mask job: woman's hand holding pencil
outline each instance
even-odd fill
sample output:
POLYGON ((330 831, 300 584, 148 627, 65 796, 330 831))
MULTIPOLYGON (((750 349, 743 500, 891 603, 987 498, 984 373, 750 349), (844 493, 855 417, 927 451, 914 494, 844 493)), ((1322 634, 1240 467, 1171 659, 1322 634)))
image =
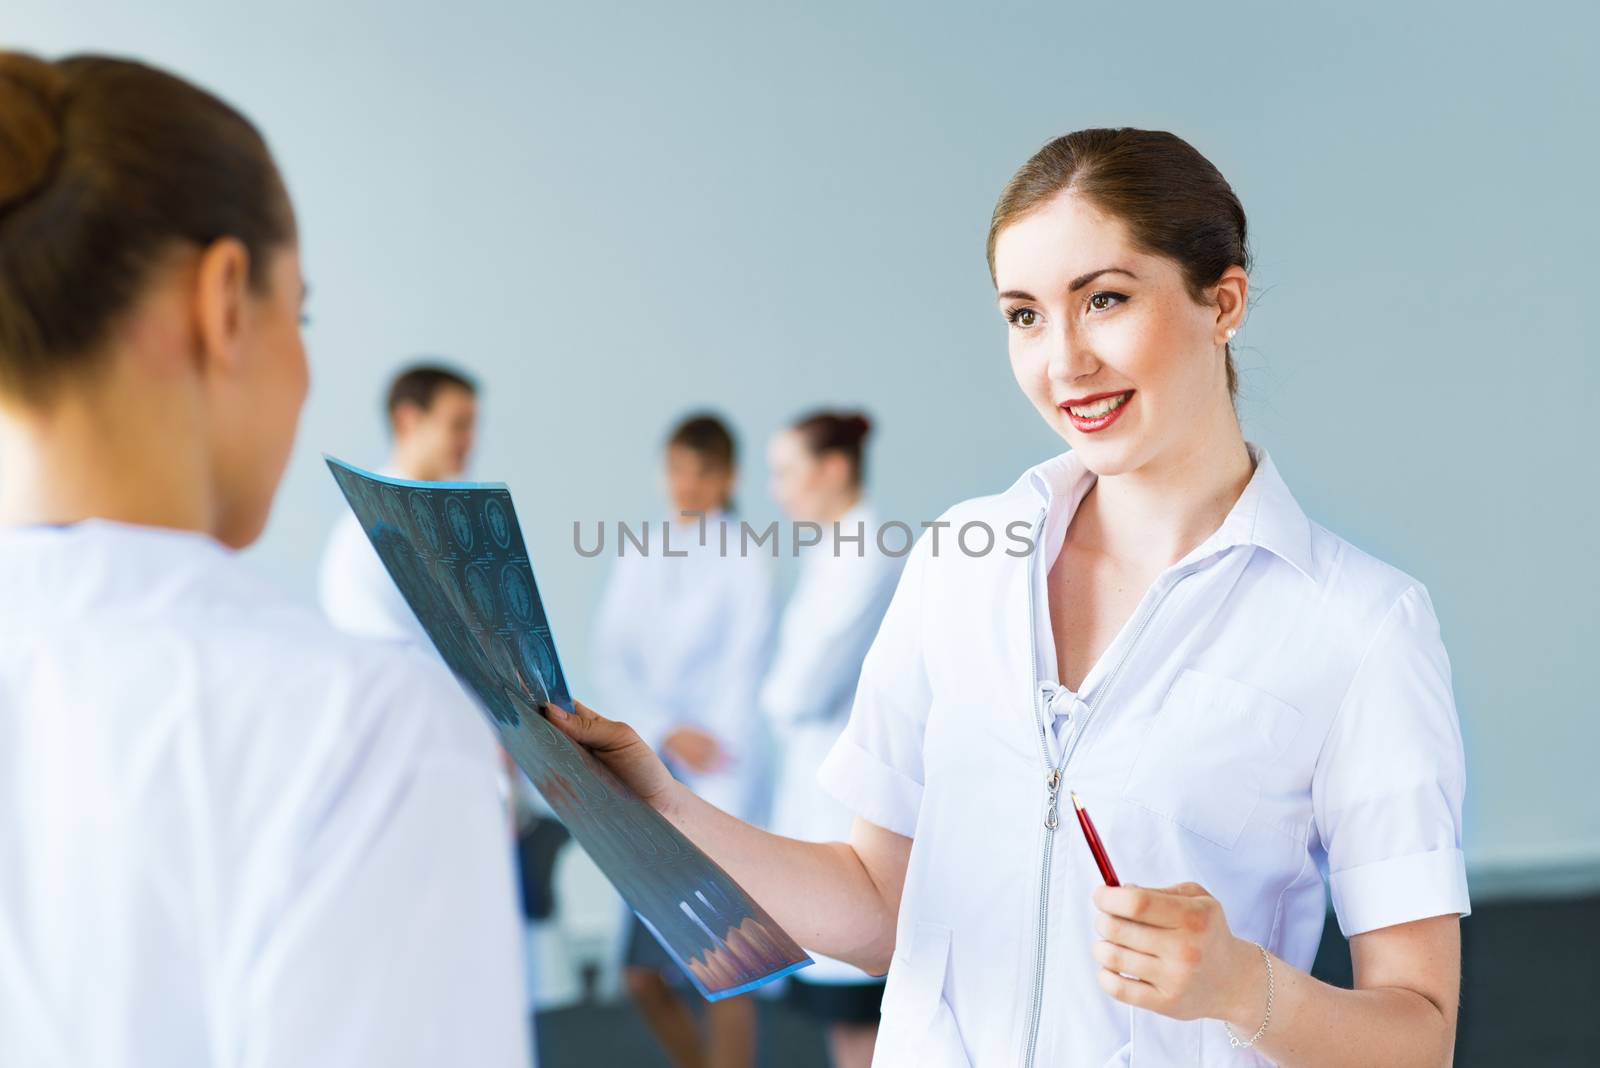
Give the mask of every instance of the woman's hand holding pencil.
POLYGON ((1119 1001, 1178 1019, 1248 1019, 1266 998, 1266 977, 1257 946, 1231 934, 1220 902, 1201 886, 1191 882, 1160 889, 1120 885, 1103 843, 1079 796, 1071 795, 1085 840, 1107 885, 1094 888, 1093 901, 1100 912, 1095 925, 1101 938, 1093 947, 1094 958, 1101 966, 1099 981, 1106 993, 1119 1001))

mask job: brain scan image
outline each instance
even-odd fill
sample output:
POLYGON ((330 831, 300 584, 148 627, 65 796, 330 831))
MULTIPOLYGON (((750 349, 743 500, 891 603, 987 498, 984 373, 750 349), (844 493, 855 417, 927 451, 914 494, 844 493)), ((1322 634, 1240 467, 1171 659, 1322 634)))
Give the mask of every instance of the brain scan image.
POLYGON ((483 623, 491 623, 497 617, 495 598, 488 576, 481 565, 473 564, 466 568, 464 576, 465 586, 471 602, 483 623))
POLYGON ((503 549, 508 548, 511 542, 510 523, 504 508, 498 500, 491 498, 484 503, 485 522, 491 536, 497 545, 503 549))
POLYGON ((442 549, 442 541, 437 519, 434 514, 433 507, 427 496, 421 492, 413 492, 409 499, 409 507, 416 532, 422 544, 430 553, 437 554, 442 549))
POLYGON ((472 524, 465 505, 458 497, 451 497, 446 500, 444 508, 446 519, 453 538, 462 551, 471 552, 475 540, 472 524))
POLYGON ((508 609, 512 616, 523 622, 530 622, 532 613, 532 592, 527 579, 516 565, 507 565, 502 571, 501 582, 503 595, 508 609))
POLYGON ((544 638, 529 629, 518 636, 518 649, 524 683, 531 695, 530 699, 536 706, 541 706, 551 700, 546 680, 554 677, 554 658, 544 638))

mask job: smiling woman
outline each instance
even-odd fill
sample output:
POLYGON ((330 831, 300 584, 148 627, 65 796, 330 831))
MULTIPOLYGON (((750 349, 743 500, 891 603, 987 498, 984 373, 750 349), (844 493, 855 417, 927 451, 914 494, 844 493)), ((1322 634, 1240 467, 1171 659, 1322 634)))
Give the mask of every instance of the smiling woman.
POLYGON ((808 948, 888 975, 875 1063, 894 1066, 1267 1064, 1323 1066, 1446 1064, 1454 1041, 1461 914, 1469 910, 1460 843, 1464 768, 1448 663, 1426 587, 1308 519, 1262 446, 1245 440, 1234 409, 1230 344, 1244 317, 1249 286, 1245 214, 1226 180, 1197 150, 1169 132, 1084 129, 1048 143, 1009 183, 994 213, 987 250, 1017 383, 1070 451, 1036 465, 1004 492, 958 504, 943 519, 1031 530, 1028 555, 938 556, 925 536, 911 557, 861 673, 849 724, 822 767, 822 783, 857 816, 849 841, 816 846, 761 833, 713 810, 677 784, 631 730, 584 709, 551 717, 598 753, 742 882, 808 948), (1356 990, 1338 990, 1310 978, 1329 889, 1352 951, 1356 990), (1058 832, 1065 790, 1084 799, 1126 885, 1108 888, 1084 842, 1058 832))

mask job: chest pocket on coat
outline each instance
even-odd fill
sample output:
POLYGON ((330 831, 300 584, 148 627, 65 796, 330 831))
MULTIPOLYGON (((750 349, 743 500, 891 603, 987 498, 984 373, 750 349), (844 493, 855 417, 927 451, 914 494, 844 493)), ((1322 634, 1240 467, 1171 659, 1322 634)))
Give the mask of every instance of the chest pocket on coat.
POLYGON ((1299 728, 1301 714, 1292 706, 1260 690, 1228 678, 1184 669, 1171 686, 1132 766, 1124 790, 1127 799, 1182 826, 1213 843, 1232 849, 1258 804, 1265 770, 1284 753, 1299 728))

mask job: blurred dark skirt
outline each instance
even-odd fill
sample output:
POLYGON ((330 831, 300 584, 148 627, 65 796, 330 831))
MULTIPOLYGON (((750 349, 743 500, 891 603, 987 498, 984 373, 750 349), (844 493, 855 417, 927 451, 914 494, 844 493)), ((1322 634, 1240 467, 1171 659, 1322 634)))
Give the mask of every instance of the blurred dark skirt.
POLYGON ((789 981, 785 999, 789 1005, 826 1024, 877 1024, 880 1017, 884 983, 882 979, 863 983, 833 983, 809 982, 794 978, 789 981))

